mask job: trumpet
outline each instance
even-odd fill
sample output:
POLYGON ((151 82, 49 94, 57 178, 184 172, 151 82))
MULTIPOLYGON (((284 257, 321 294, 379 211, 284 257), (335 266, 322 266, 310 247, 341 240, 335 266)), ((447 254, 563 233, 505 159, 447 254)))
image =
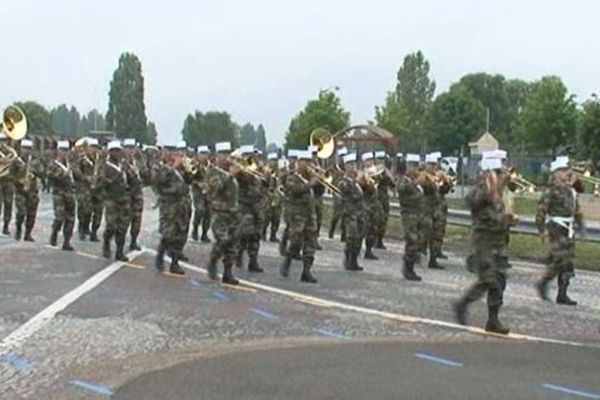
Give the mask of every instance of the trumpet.
POLYGON ((263 181, 267 181, 269 177, 258 170, 258 165, 253 162, 245 163, 245 164, 230 156, 229 161, 230 163, 236 166, 244 173, 258 180, 263 181))
POLYGON ((312 165, 308 165, 307 170, 309 173, 317 178, 320 184, 330 191, 333 195, 337 196, 341 196, 341 190, 337 186, 333 184, 333 177, 328 175, 327 171, 324 170, 320 167, 312 165))
POLYGON ((575 165, 571 167, 571 169, 580 181, 588 183, 594 185, 600 185, 600 178, 592 176, 591 172, 587 166, 581 165, 575 165))
POLYGON ((515 167, 511 167, 506 170, 510 178, 510 184, 512 184, 512 190, 509 185, 509 189, 512 191, 522 193, 532 193, 536 191, 536 185, 529 181, 525 179, 522 175, 518 173, 515 167))

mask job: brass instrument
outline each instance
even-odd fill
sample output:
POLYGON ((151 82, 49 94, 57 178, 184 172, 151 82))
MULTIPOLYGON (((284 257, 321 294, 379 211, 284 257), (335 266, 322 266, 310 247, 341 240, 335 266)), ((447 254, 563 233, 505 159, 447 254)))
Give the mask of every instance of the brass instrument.
POLYGON ((307 165, 307 171, 312 175, 318 179, 319 183, 327 189, 335 196, 341 196, 341 191, 337 186, 333 184, 333 176, 327 176, 327 172, 322 169, 321 167, 313 165, 307 165))
POLYGON ((24 192, 29 192, 32 182, 32 178, 36 178, 31 175, 31 155, 29 155, 26 164, 26 168, 25 175, 23 179, 23 183, 22 184, 24 192))
POLYGON ((10 171, 10 167, 13 161, 18 158, 18 153, 11 147, 0 143, 0 179, 8 175, 10 171))
POLYGON ((510 177, 510 181, 513 185, 514 189, 513 191, 520 193, 532 193, 536 191, 536 185, 529 181, 525 179, 522 175, 518 173, 515 167, 507 168, 506 171, 510 177))
MULTIPOLYGON (((184 156, 181 160, 179 165, 180 165, 185 173, 192 175, 196 175, 197 171, 197 169, 193 162, 193 161, 190 157, 186 156, 184 156)), ((134 165, 137 170, 137 165, 135 164, 135 160, 133 159, 134 165)))
POLYGON ((335 145, 335 135, 332 135, 327 129, 323 128, 317 128, 311 132, 310 137, 310 146, 317 146, 317 157, 321 159, 328 159, 334 154, 336 146, 335 145))
POLYGON ((3 115, 2 132, 9 138, 16 141, 20 140, 26 135, 27 131, 27 119, 23 111, 17 106, 11 105, 5 109, 3 115))
POLYGON ((93 173, 92 177, 91 188, 93 189, 97 188, 98 183, 101 164, 100 155, 98 152, 95 155, 93 173))
POLYGON ((592 176, 591 172, 588 166, 583 163, 577 163, 571 167, 571 169, 580 181, 588 183, 594 185, 600 185, 600 178, 592 176))
POLYGON ((267 181, 269 177, 258 170, 258 165, 253 162, 249 162, 243 163, 238 160, 232 156, 230 156, 228 161, 232 164, 236 166, 244 173, 258 180, 263 181, 267 181))

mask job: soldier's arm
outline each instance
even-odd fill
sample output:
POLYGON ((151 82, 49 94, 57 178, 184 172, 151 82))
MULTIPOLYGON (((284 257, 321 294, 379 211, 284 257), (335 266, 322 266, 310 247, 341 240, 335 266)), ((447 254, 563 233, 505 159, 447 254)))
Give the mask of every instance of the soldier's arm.
POLYGON ((575 212, 574 217, 576 228, 583 234, 585 234, 585 225, 583 217, 583 214, 580 207, 579 201, 577 198, 575 201, 575 212))
POLYGON ((297 197, 302 195, 306 193, 309 189, 308 185, 304 182, 297 176, 291 174, 286 180, 286 193, 293 197, 297 197))
POLYGON ((544 234, 546 230, 546 217, 548 213, 551 200, 551 189, 546 189, 543 193, 538 203, 535 219, 536 226, 540 234, 544 234))

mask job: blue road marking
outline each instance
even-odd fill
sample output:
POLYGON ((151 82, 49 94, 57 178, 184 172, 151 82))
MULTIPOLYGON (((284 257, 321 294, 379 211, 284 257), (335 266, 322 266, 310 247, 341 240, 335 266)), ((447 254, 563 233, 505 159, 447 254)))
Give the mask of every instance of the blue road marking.
POLYGON ((228 301, 229 299, 229 298, 224 292, 217 290, 216 290, 212 292, 213 297, 223 301, 228 301))
POLYGON ((416 357, 421 359, 438 363, 444 365, 454 367, 463 367, 463 364, 457 361, 452 360, 435 356, 430 354, 424 353, 415 353, 416 357))
POLYGON ((114 391, 109 387, 104 385, 100 385, 88 382, 81 380, 71 380, 69 383, 75 386, 94 393, 107 396, 114 396, 114 391))
POLYGON ((545 389, 577 396, 593 399, 600 399, 600 394, 591 392, 587 390, 578 388, 570 387, 562 385, 558 385, 546 383, 542 385, 545 389))
POLYGON ((312 328, 313 332, 320 334, 320 335, 334 338, 346 340, 350 340, 351 338, 350 336, 343 333, 334 332, 329 330, 317 328, 312 328))
POLYGON ((0 362, 7 364, 18 369, 28 371, 34 368, 34 364, 31 362, 23 358, 13 354, 7 353, 0 358, 0 362))
POLYGON ((259 308, 252 307, 248 310, 251 312, 259 316, 266 318, 266 319, 275 320, 279 319, 279 317, 275 315, 263 310, 259 308))
POLYGON ((196 287, 200 287, 201 285, 201 284, 197 279, 193 278, 191 279, 189 279, 188 282, 192 285, 196 287))

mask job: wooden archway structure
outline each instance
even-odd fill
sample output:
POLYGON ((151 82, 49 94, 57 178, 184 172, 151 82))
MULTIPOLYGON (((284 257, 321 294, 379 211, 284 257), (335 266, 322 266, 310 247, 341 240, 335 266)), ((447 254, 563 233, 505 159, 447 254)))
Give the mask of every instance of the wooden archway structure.
POLYGON ((387 130, 378 126, 370 124, 364 124, 362 125, 356 125, 345 128, 337 132, 333 136, 337 147, 338 144, 350 144, 355 143, 358 147, 360 143, 369 143, 376 142, 385 144, 389 155, 393 156, 397 153, 398 147, 398 141, 397 137, 387 130), (357 131, 365 131, 369 134, 363 135, 350 135, 357 131))

